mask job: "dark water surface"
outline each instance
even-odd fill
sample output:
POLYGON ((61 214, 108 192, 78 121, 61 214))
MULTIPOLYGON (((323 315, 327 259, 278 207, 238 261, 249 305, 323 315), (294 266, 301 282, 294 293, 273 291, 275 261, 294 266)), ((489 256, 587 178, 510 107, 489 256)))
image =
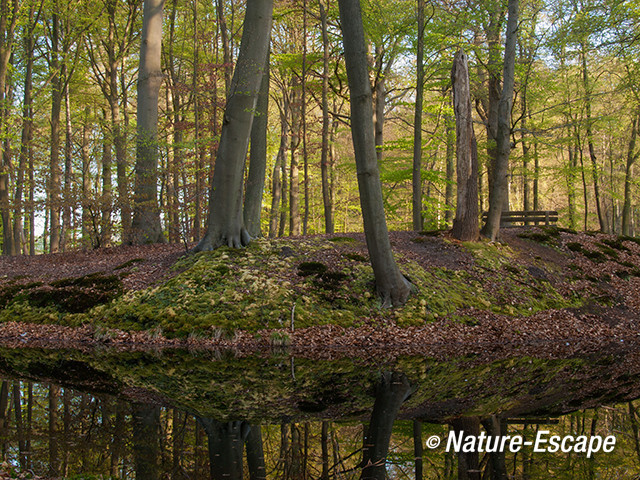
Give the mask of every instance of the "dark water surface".
POLYGON ((234 479, 246 478, 295 479, 421 478, 430 479, 637 479, 640 471, 640 402, 640 353, 617 346, 602 352, 563 357, 561 350, 543 358, 510 356, 503 358, 472 356, 460 358, 329 359, 293 358, 283 351, 268 355, 240 357, 230 353, 177 351, 141 352, 0 349, 0 436, 1 472, 13 474, 31 472, 39 478, 234 479))

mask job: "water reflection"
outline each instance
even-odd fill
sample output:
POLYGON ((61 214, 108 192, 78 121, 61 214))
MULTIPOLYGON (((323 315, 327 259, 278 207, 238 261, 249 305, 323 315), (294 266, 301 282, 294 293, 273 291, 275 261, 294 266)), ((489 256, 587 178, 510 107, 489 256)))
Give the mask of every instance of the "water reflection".
POLYGON ((640 471, 640 403, 632 402, 580 411, 557 418, 543 417, 509 418, 494 415, 458 417, 443 425, 396 419, 402 404, 417 390, 404 373, 386 370, 380 374, 372 392, 373 406, 360 421, 339 422, 326 419, 257 424, 204 417, 178 409, 139 402, 129 403, 107 394, 90 394, 50 384, 4 379, 0 384, 0 450, 3 472, 31 472, 41 478, 230 479, 443 479, 593 479, 597 478, 634 479, 640 471), (585 453, 568 452, 542 453, 526 446, 516 453, 446 452, 445 443, 449 435, 460 431, 476 436, 521 436, 525 441, 534 439, 543 431, 549 431, 548 436, 613 435, 617 438, 615 448, 611 453, 598 452, 589 459, 585 453), (434 435, 443 440, 439 448, 427 449, 426 445, 434 435))

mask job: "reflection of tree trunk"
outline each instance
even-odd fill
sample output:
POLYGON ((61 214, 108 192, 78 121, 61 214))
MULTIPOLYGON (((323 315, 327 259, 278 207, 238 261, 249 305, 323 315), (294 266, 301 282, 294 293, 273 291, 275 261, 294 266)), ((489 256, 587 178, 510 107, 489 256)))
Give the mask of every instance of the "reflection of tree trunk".
POLYGON ((639 438, 640 430, 636 409, 632 402, 628 402, 629 417, 633 434, 635 451, 639 464, 640 462, 640 436, 639 438))
MULTIPOLYGON (((460 451, 458 454, 458 480, 480 480, 479 456, 477 451, 471 452, 466 452, 460 451)), ((472 436, 477 439, 479 435, 480 423, 477 417, 460 417, 452 422, 452 427, 455 432, 464 432, 464 437, 472 436)), ((464 439, 462 443, 464 444, 464 439)))
POLYGON ((329 435, 328 429, 329 425, 329 421, 323 421, 321 429, 321 451, 322 467, 321 480, 329 480, 329 453, 328 449, 329 435))
POLYGON ((26 458, 26 446, 22 407, 20 381, 13 382, 13 391, 14 409, 16 429, 18 444, 18 455, 20 467, 24 471, 26 468, 27 459, 26 458))
POLYGON ((136 480, 156 480, 160 478, 159 473, 159 442, 160 420, 160 408, 154 406, 139 404, 133 404, 133 411, 132 419, 133 427, 133 445, 136 480))
POLYGON ((260 425, 251 425, 246 441, 246 454, 250 480, 266 480, 266 471, 262 439, 261 429, 260 425))
POLYGON ((415 480, 422 480, 423 476, 423 457, 422 430, 422 423, 419 421, 413 421, 413 435, 414 447, 415 469, 415 480))
POLYGON ((208 437, 208 444, 211 480, 241 480, 243 473, 243 452, 244 442, 248 435, 250 430, 249 426, 246 422, 235 421, 224 423, 218 422, 209 418, 198 417, 198 420, 203 427, 208 437))
POLYGON ((111 454, 110 469, 112 477, 117 477, 119 473, 119 466, 122 455, 123 447, 123 442, 125 435, 125 410, 126 404, 120 401, 116 401, 115 410, 116 410, 115 417, 115 427, 112 445, 111 454))
MULTIPOLYGON (((506 467, 505 455, 505 451, 496 451, 489 454, 489 462, 490 480, 507 480, 508 478, 506 467)), ((502 420, 493 414, 491 417, 482 422, 489 437, 499 437, 506 434, 506 424, 502 420)))
POLYGON ((366 432, 363 447, 363 458, 360 466, 362 467, 361 480, 368 479, 378 479, 382 480, 386 478, 386 470, 385 466, 393 425, 400 407, 411 392, 411 387, 407 378, 404 374, 396 372, 384 372, 376 387, 376 396, 370 422, 366 432))
POLYGON ((60 394, 60 387, 51 384, 49 387, 49 411, 48 409, 49 417, 48 433, 49 435, 49 474, 54 477, 58 476, 60 471, 59 458, 58 431, 57 427, 58 411, 58 398, 60 394))

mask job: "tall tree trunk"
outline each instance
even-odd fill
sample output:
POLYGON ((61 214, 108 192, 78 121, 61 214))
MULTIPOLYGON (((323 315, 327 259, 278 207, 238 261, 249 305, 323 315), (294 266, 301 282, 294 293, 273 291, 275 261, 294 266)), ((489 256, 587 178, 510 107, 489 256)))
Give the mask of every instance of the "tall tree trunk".
POLYGON ((86 106, 84 114, 83 130, 81 147, 82 169, 82 197, 81 201, 82 207, 82 243, 84 248, 95 247, 95 230, 90 227, 96 211, 92 211, 91 192, 91 165, 89 136, 91 127, 89 123, 90 107, 86 106))
POLYGON ((59 440, 58 419, 58 402, 60 394, 60 387, 56 385, 49 385, 48 404, 49 423, 48 427, 49 445, 49 475, 56 478, 60 472, 60 458, 59 454, 60 450, 59 440))
POLYGON ((143 23, 139 70, 137 87, 138 95, 138 119, 135 176, 134 211, 131 232, 131 242, 136 244, 164 242, 164 238, 160 221, 160 214, 157 197, 157 184, 158 144, 157 139, 158 117, 158 101, 159 91, 163 78, 161 67, 162 17, 165 0, 144 0, 143 23))
MULTIPOLYGON (((472 451, 468 452, 463 450, 458 453, 458 480, 481 480, 479 462, 479 455, 478 451, 472 451)), ((480 423, 477 417, 461 417, 452 421, 452 428, 454 432, 463 432, 463 437, 466 438, 470 436, 477 439, 480 433, 479 429, 480 423)))
POLYGON ((607 223, 606 216, 602 210, 599 180, 599 169, 593 141, 592 118, 591 86, 589 81, 586 54, 586 46, 582 42, 581 47, 582 79, 585 96, 585 104, 586 132, 589 156, 591 161, 594 189, 594 199, 601 232, 605 233, 609 233, 609 227, 607 223))
POLYGON ((633 176, 633 167, 635 162, 640 154, 640 152, 636 152, 636 144, 638 129, 638 124, 640 121, 640 108, 638 108, 635 113, 632 121, 631 134, 628 146, 625 173, 624 196, 624 200, 622 216, 622 235, 629 236, 631 235, 631 221, 632 217, 631 212, 631 184, 633 176))
POLYGON ((310 184, 309 172, 307 142, 307 118, 306 97, 307 55, 307 0, 303 0, 303 41, 302 64, 301 87, 301 124, 302 144, 303 166, 304 204, 304 210, 302 224, 302 231, 303 235, 307 235, 310 210, 310 201, 309 182, 310 184))
POLYGON ((60 152, 60 120, 63 95, 62 76, 60 70, 61 66, 59 57, 60 33, 59 4, 58 0, 54 0, 54 11, 51 22, 51 69, 52 73, 51 86, 52 90, 51 101, 51 118, 50 165, 49 196, 50 220, 50 238, 49 249, 51 253, 59 252, 60 246, 60 223, 61 189, 60 152))
POLYGON ((70 243, 72 230, 72 217, 74 209, 72 197, 72 140, 71 107, 70 102, 69 83, 66 82, 64 90, 65 114, 65 135, 64 158, 64 194, 63 215, 61 239, 61 250, 65 251, 70 243))
POLYGON ((14 199, 14 210, 13 243, 17 246, 18 254, 24 237, 23 216, 23 203, 24 181, 25 174, 29 161, 29 157, 33 135, 33 112, 32 103, 33 71, 34 53, 35 43, 33 39, 33 33, 35 26, 35 3, 32 3, 29 8, 29 14, 28 21, 23 38, 24 49, 26 57, 23 104, 23 117, 19 163, 16 181, 16 187, 14 199))
MULTIPOLYGON (((454 177, 456 169, 455 149, 456 143, 456 133, 455 120, 454 116, 446 115, 445 119, 446 125, 446 137, 447 141, 446 150, 446 175, 445 198, 445 221, 447 225, 450 225, 454 216, 454 177)), ((477 177, 476 192, 481 180, 477 177)), ((451 96, 451 102, 453 105, 453 96, 451 96)))
POLYGON ((290 211, 289 226, 289 235, 300 235, 300 222, 299 189, 300 185, 299 178, 299 151, 301 127, 301 94, 300 90, 301 86, 296 76, 294 74, 291 89, 291 124, 290 147, 290 168, 289 207, 290 211))
POLYGON ((452 237, 462 241, 476 241, 479 235, 478 214, 478 170, 477 147, 472 120, 472 111, 470 94, 468 64, 467 56, 461 49, 455 57, 451 75, 453 88, 453 98, 456 121, 457 188, 456 214, 453 224, 452 237))
POLYGON ((237 247, 245 245, 249 242, 250 237, 244 225, 242 205, 242 187, 244 168, 253 118, 269 47, 273 4, 272 0, 248 0, 239 55, 225 111, 225 115, 210 193, 209 211, 206 234, 196 247, 195 251, 210 250, 222 245, 237 247))
POLYGON ((280 121, 281 127, 280 140, 280 144, 273 170, 272 183, 272 198, 270 214, 269 238, 277 237, 278 233, 278 226, 281 214, 281 202, 284 198, 283 193, 283 180, 280 173, 284 170, 284 166, 288 143, 289 121, 289 103, 285 96, 282 107, 280 109, 280 121))
POLYGON ((418 231, 422 230, 423 226, 422 209, 422 177, 421 173, 422 165, 422 118, 424 79, 424 28, 425 4, 424 0, 417 0, 417 23, 418 21, 417 54, 416 93, 416 97, 414 109, 414 130, 413 153, 412 194, 413 230, 418 231))
POLYGON ((244 217, 247 230, 251 237, 259 237, 261 233, 261 216, 267 159, 267 135, 270 75, 269 68, 269 53, 266 60, 264 70, 251 131, 249 164, 244 203, 244 217))
POLYGON ((356 164, 365 235, 374 273, 377 291, 384 306, 399 306, 405 303, 410 293, 409 284, 400 272, 393 256, 390 243, 385 215, 374 136, 371 87, 369 81, 367 57, 360 5, 358 0, 339 0, 340 17, 342 24, 345 61, 351 98, 351 128, 356 164))
POLYGON ((8 83, 14 40, 14 34, 18 19, 21 0, 3 0, 0 4, 0 216, 2 221, 3 239, 3 255, 15 255, 16 248, 13 241, 9 196, 9 180, 10 158, 8 138, 8 125, 7 121, 10 103, 8 83))
POLYGON ((513 95, 515 75, 515 60, 517 33, 519 0, 509 0, 508 5, 507 36, 506 35, 502 94, 498 107, 498 116, 496 138, 496 157, 493 172, 493 179, 489 194, 489 210, 486 223, 482 231, 483 235, 487 236, 491 241, 495 241, 499 232, 501 215, 508 200, 508 166, 509 168, 511 108, 513 100, 513 95))
POLYGON ((329 152, 329 123, 330 125, 328 96, 329 90, 329 65, 330 57, 328 31, 327 13, 324 5, 321 0, 319 7, 322 33, 323 57, 322 92, 322 129, 321 162, 321 170, 322 190, 324 213, 325 233, 334 233, 334 218, 333 185, 331 181, 331 173, 333 166, 330 161, 329 152))

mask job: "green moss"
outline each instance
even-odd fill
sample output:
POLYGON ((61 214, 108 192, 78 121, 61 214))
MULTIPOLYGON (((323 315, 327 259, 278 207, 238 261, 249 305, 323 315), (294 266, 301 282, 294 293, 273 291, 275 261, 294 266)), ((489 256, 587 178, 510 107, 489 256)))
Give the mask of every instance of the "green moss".
POLYGON ((616 250, 607 245, 599 242, 595 244, 604 254, 608 255, 611 259, 616 260, 619 258, 618 253, 616 250))
POLYGON ((579 253, 583 251, 583 247, 581 243, 577 242, 570 242, 566 244, 566 245, 568 249, 574 252, 578 252, 579 253))
POLYGON ((586 250, 586 249, 582 252, 584 256, 588 258, 595 263, 602 263, 608 260, 606 256, 603 252, 598 251, 594 251, 586 250))
POLYGON ((517 234, 519 238, 528 239, 540 243, 549 243, 552 239, 552 235, 542 232, 528 232, 526 233, 517 234))
POLYGON ((344 257, 349 259, 350 260, 360 262, 364 262, 368 261, 368 259, 362 255, 355 253, 347 253, 343 255, 344 257))
POLYGON ((629 251, 629 247, 628 249, 623 243, 623 237, 619 237, 615 239, 606 239, 606 238, 602 240, 602 243, 616 250, 625 251, 629 251))
POLYGON ((298 267, 298 275, 304 276, 324 274, 327 270, 327 266, 319 262, 313 262, 305 262, 301 263, 298 267))
POLYGON ((335 243, 353 243, 357 241, 357 240, 351 237, 343 236, 339 236, 335 237, 329 238, 329 241, 335 243))

